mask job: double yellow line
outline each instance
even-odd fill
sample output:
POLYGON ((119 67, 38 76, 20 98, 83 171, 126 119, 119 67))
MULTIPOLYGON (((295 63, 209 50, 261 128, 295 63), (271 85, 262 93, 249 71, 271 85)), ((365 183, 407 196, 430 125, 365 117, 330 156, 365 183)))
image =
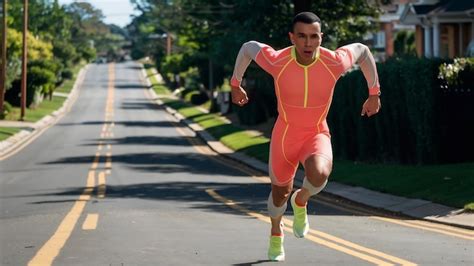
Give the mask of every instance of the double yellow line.
MULTIPOLYGON (((402 265, 412 266, 417 264, 379 251, 368 248, 362 246, 317 230, 310 229, 308 234, 305 238, 313 242, 350 255, 377 265, 393 265, 397 264, 402 265)), ((212 189, 206 189, 207 193, 216 200, 223 203, 229 207, 265 222, 271 223, 270 218, 261 214, 249 210, 241 206, 235 202, 220 195, 212 189)), ((284 227, 284 231, 292 232, 292 221, 291 221, 283 217, 284 227)))
MULTIPOLYGON (((348 205, 344 206, 333 203, 335 201, 323 195, 320 194, 316 196, 317 200, 317 203, 325 205, 342 211, 349 212, 363 216, 366 216, 372 219, 391 223, 396 224, 402 226, 414 228, 437 233, 453 237, 469 240, 474 240, 474 231, 472 230, 455 227, 447 225, 430 222, 421 220, 413 219, 394 218, 388 217, 375 211, 371 211, 367 209, 355 206, 350 206, 348 205)), ((314 199, 310 199, 314 201, 314 199)))
MULTIPOLYGON (((468 240, 474 240, 474 230, 459 228, 447 225, 434 223, 426 221, 413 219, 409 219, 391 218, 366 209, 353 206, 344 206, 333 203, 334 201, 320 194, 309 200, 343 211, 369 217, 369 218, 399 225, 423 230, 468 240)), ((173 118, 168 118, 178 132, 188 140, 198 152, 207 155, 212 159, 227 166, 238 170, 247 174, 253 178, 265 183, 270 183, 270 179, 266 176, 262 176, 254 170, 243 165, 235 166, 236 162, 232 162, 219 156, 207 146, 202 144, 200 141, 195 138, 190 137, 181 129, 181 125, 173 121, 173 118)))
MULTIPOLYGON (((403 265, 412 266, 417 264, 373 249, 368 248, 357 244, 317 230, 310 229, 309 233, 305 238, 310 241, 350 255, 377 265, 403 265)), ((173 118, 168 115, 168 119, 178 132, 186 138, 198 152, 207 155, 212 159, 235 169, 237 169, 233 163, 223 159, 208 147, 202 144, 194 137, 189 136, 173 118)), ((217 201, 221 202, 229 207, 265 222, 271 223, 270 218, 269 217, 247 209, 241 206, 237 203, 220 195, 214 189, 205 189, 206 192, 217 201)), ((260 181, 268 183, 270 182, 269 178, 256 176, 253 170, 238 166, 238 170, 246 173, 260 181)), ((285 218, 283 218, 284 226, 284 231, 292 232, 292 221, 285 218)))
MULTIPOLYGON (((105 119, 101 134, 101 139, 98 145, 96 153, 87 176, 86 186, 79 198, 64 218, 55 232, 49 240, 40 248, 32 259, 28 263, 29 266, 38 265, 51 265, 56 257, 57 257, 69 238, 84 210, 86 204, 91 198, 93 191, 97 186, 97 198, 104 198, 106 190, 106 174, 110 173, 112 165, 111 154, 111 144, 106 145, 107 150, 106 154, 105 171, 100 171, 99 167, 101 152, 104 147, 104 140, 113 136, 112 130, 114 125, 113 120, 114 112, 113 108, 114 94, 114 81, 115 77, 114 68, 114 64, 110 64, 108 69, 109 77, 105 119), (98 182, 96 183, 96 173, 98 182)), ((82 227, 85 230, 94 230, 97 226, 99 215, 95 213, 87 215, 82 227)))

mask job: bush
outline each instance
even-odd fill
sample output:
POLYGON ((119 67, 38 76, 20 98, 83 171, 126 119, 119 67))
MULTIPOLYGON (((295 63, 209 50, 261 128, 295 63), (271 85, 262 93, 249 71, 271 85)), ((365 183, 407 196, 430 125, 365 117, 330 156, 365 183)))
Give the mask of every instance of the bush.
POLYGON ((0 113, 0 119, 5 119, 6 116, 12 111, 12 107, 9 103, 5 101, 3 107, 3 112, 0 113))
POLYGON ((194 90, 194 91, 189 92, 185 95, 184 100, 191 103, 195 105, 199 105, 203 104, 207 101, 209 100, 209 99, 206 93, 194 90))
POLYGON ((36 107, 41 101, 42 97, 41 97, 43 93, 48 93, 52 90, 54 90, 55 82, 56 78, 53 72, 43 68, 37 66, 29 67, 27 79, 27 98, 26 105, 29 106, 34 102, 36 107))
POLYGON ((186 71, 179 73, 180 79, 182 79, 184 84, 183 84, 186 89, 197 90, 199 90, 200 86, 199 72, 197 68, 195 67, 191 67, 193 68, 190 68, 186 71))
POLYGON ((62 71, 61 75, 62 79, 72 79, 74 75, 73 71, 69 69, 66 69, 62 71))
POLYGON ((384 63, 377 65, 382 92, 381 98, 382 104, 381 112, 372 118, 360 117, 361 107, 367 96, 367 87, 366 82, 361 72, 357 70, 349 73, 338 81, 334 94, 333 103, 328 118, 332 136, 334 155, 341 159, 380 162, 391 162, 413 164, 458 162, 474 160, 474 155, 466 148, 474 146, 472 138, 474 134, 474 108, 472 104, 474 98, 472 93, 462 93, 458 95, 441 90, 441 83, 438 77, 438 71, 441 61, 428 59, 410 58, 399 59, 393 58, 384 63))
POLYGON ((456 58, 452 64, 443 63, 443 64, 439 66, 439 73, 438 78, 442 80, 445 84, 444 89, 457 89, 462 90, 466 89, 468 92, 474 89, 474 58, 456 58))
POLYGON ((474 58, 458 58, 451 64, 442 64, 439 68, 439 76, 441 83, 441 89, 437 92, 436 116, 439 127, 437 137, 439 141, 439 154, 443 162, 452 162, 473 161, 474 157, 473 153, 468 147, 474 147, 474 141, 472 137, 474 133, 474 105, 472 104, 474 101, 474 58))

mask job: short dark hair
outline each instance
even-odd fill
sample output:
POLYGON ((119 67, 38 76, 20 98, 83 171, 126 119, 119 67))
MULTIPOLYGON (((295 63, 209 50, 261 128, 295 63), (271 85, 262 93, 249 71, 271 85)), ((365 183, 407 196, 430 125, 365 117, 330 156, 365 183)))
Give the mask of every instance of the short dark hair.
POLYGON ((303 12, 299 13, 293 18, 291 31, 293 32, 294 31, 294 27, 296 23, 301 22, 307 24, 312 24, 317 22, 317 23, 321 24, 321 21, 319 17, 315 14, 311 12, 303 12))

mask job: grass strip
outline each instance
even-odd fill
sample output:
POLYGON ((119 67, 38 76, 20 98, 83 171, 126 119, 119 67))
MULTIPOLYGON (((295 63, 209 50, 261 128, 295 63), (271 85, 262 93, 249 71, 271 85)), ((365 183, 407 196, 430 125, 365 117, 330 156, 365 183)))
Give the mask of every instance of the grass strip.
MULTIPOLYGON (((31 109, 29 108, 25 110, 25 114, 24 121, 29 122, 36 122, 40 120, 44 117, 59 109, 63 104, 66 99, 65 97, 59 97, 53 95, 52 100, 46 98, 40 103, 38 107, 31 109)), ((55 89, 56 92, 67 93, 71 91, 73 87, 78 74, 80 70, 85 64, 79 64, 73 68, 73 78, 65 81, 64 80, 63 84, 55 89)), ((12 107, 11 112, 6 116, 5 120, 16 121, 20 119, 21 113, 21 107, 12 107)))
POLYGON ((7 127, 0 127, 0 141, 2 141, 12 136, 17 133, 21 130, 21 128, 7 127))
POLYGON ((474 210, 474 163, 415 166, 399 165, 357 163, 349 161, 336 161, 334 164, 334 169, 330 179, 346 184, 363 187, 374 190, 404 197, 425 199, 430 201, 439 203, 468 210, 474 210))
MULTIPOLYGON (((25 113, 24 121, 29 122, 36 122, 40 120, 44 117, 59 109, 63 104, 66 99, 65 97, 53 96, 51 101, 49 100, 44 100, 37 108, 33 109, 27 109, 25 113)), ((17 120, 20 116, 22 110, 18 107, 13 107, 11 112, 7 116, 7 120, 17 120)))

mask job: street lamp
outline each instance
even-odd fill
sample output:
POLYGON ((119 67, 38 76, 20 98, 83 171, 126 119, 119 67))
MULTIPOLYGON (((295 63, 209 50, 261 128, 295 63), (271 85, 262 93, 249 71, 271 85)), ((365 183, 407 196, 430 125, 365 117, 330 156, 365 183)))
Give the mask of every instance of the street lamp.
POLYGON ((147 37, 150 39, 166 39, 166 53, 168 56, 171 55, 172 39, 173 38, 171 34, 169 33, 165 33, 161 34, 153 33, 155 34, 151 34, 147 37))

